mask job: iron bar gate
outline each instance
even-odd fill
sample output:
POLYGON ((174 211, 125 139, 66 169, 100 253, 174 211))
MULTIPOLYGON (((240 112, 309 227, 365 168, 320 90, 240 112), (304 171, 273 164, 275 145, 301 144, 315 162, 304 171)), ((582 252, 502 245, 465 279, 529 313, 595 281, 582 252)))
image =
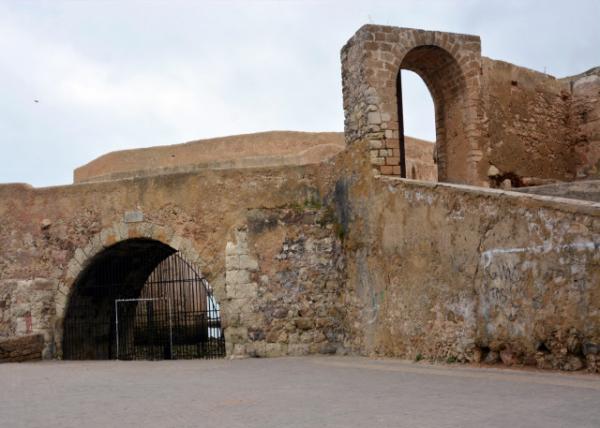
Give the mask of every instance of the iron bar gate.
POLYGON ((121 262, 102 263, 102 269, 92 269, 81 285, 77 284, 65 319, 63 343, 63 359, 116 359, 131 360, 140 359, 153 360, 162 359, 217 358, 225 356, 225 345, 220 316, 220 309, 212 294, 211 286, 178 253, 174 253, 158 263, 148 276, 142 274, 150 269, 143 269, 143 260, 137 263, 129 263, 121 256, 121 262))

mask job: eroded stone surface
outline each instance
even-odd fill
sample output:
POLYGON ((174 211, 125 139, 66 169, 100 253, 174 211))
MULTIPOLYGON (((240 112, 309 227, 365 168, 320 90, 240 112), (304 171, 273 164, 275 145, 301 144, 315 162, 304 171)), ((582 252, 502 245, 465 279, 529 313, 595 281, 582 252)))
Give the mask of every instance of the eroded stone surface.
POLYGON ((40 334, 31 334, 14 338, 4 339, 0 339, 0 363, 32 361, 39 360, 42 358, 42 353, 44 345, 44 337, 40 334))
POLYGON ((374 25, 364 25, 347 43, 341 52, 346 142, 350 145, 362 140, 369 140, 368 154, 372 167, 382 175, 400 175, 399 156, 399 124, 396 94, 397 76, 401 69, 413 71, 423 79, 430 91, 436 108, 436 155, 439 179, 443 181, 500 188, 507 179, 515 187, 544 184, 549 182, 598 177, 600 169, 600 69, 596 68, 580 75, 558 79, 550 75, 481 56, 480 40, 477 36, 374 25))
MULTIPOLYGON (((600 207, 597 203, 452 184, 397 179, 399 138, 392 80, 402 65, 415 70, 429 81, 435 100, 448 103, 438 124, 437 156, 440 179, 506 189, 595 174, 596 71, 563 80, 481 57, 479 37, 366 25, 342 51, 347 148, 321 163, 291 164, 259 168, 193 169, 175 174, 132 174, 138 178, 38 189, 18 184, 0 185, 0 337, 11 340, 41 334, 44 358, 61 357, 62 323, 76 279, 96 255, 112 245, 128 239, 144 238, 159 241, 180 252, 210 283, 222 312, 227 351, 231 357, 352 353, 492 364, 529 365, 553 369, 598 371, 600 367, 600 207), (589 156, 572 158, 579 148, 589 156)), ((414 178, 434 179, 435 169, 425 161, 434 148, 428 145, 420 154, 413 154, 414 178)), ((115 161, 114 169, 101 162, 86 169, 89 178, 132 173, 132 168, 115 161)))

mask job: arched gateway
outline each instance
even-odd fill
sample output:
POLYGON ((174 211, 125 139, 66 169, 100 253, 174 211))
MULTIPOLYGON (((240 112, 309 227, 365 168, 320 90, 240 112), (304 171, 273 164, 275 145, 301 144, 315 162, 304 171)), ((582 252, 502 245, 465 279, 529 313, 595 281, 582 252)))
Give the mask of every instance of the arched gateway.
POLYGON ((218 305, 207 282, 180 253, 173 248, 156 240, 145 238, 134 238, 119 242, 101 251, 92 258, 78 276, 71 292, 63 324, 62 353, 64 359, 152 359, 213 358, 225 356, 224 338, 218 305))
POLYGON ((477 185, 484 185, 487 181, 483 142, 487 132, 482 107, 481 69, 482 64, 480 39, 476 36, 373 25, 365 25, 349 40, 342 50, 342 78, 345 118, 345 136, 348 146, 363 140, 368 146, 370 162, 376 172, 383 175, 408 176, 402 154, 403 124, 399 72, 404 69, 415 72, 422 78, 430 91, 435 105, 438 176, 439 181, 477 185))

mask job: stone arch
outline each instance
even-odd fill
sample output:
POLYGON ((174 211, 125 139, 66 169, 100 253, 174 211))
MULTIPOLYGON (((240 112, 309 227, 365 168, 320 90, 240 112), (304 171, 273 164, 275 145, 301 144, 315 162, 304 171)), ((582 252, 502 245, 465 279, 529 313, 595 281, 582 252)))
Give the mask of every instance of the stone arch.
MULTIPOLYGON (((143 239, 155 241, 164 245, 181 254, 186 260, 200 274, 204 276, 208 274, 205 264, 196 250, 192 241, 174 232, 172 228, 147 222, 130 223, 120 222, 102 230, 91 238, 86 246, 76 249, 59 282, 55 297, 54 352, 55 357, 62 358, 63 324, 67 312, 69 301, 72 296, 75 286, 80 276, 95 258, 109 248, 119 243, 132 240, 143 239)), ((216 295, 223 295, 225 290, 215 290, 216 295)))
POLYGON ((374 25, 364 25, 347 43, 342 50, 342 78, 344 102, 346 143, 350 145, 366 139, 371 164, 378 175, 400 175, 398 103, 396 94, 398 73, 403 68, 416 72, 425 82, 431 92, 436 107, 436 125, 438 136, 441 140, 439 162, 439 180, 444 181, 480 185, 486 182, 483 154, 484 122, 481 102, 481 55, 480 40, 477 36, 374 25))
MULTIPOLYGON (((467 87, 463 71, 455 58, 445 49, 432 45, 421 45, 410 50, 400 59, 397 76, 397 97, 401 97, 400 74, 402 70, 409 70, 420 76, 428 88, 434 102, 436 129, 436 160, 438 168, 438 176, 440 181, 453 180, 460 180, 462 169, 467 166, 467 158, 469 151, 462 115, 465 110, 466 92, 467 87), (447 169, 452 167, 453 171, 447 169)), ((401 103, 397 102, 398 106, 395 117, 401 134, 403 128, 401 110, 401 103)))

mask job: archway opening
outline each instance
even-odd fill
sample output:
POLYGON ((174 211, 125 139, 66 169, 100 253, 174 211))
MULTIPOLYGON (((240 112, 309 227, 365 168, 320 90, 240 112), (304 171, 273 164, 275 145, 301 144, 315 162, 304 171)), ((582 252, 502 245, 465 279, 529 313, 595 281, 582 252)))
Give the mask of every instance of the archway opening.
POLYGON ((435 122, 435 110, 433 100, 429 91, 423 80, 416 73, 406 70, 401 70, 397 84, 401 88, 402 108, 402 122, 400 126, 403 131, 404 140, 403 140, 405 155, 405 178, 436 182, 438 178, 435 156, 436 129, 435 122))
MULTIPOLYGON (((400 65, 397 76, 396 87, 399 136, 399 148, 401 176, 410 178, 410 172, 407 160, 407 142, 405 136, 405 127, 402 82, 402 74, 403 70, 412 72, 419 76, 425 84, 433 100, 435 115, 435 144, 433 155, 439 181, 463 182, 467 176, 467 156, 469 148, 464 127, 463 113, 466 90, 465 79, 458 63, 450 53, 440 47, 427 45, 414 48, 405 55, 400 65)), ((430 160, 427 167, 433 168, 430 160)))
POLYGON ((62 354, 64 359, 149 359, 214 358, 225 356, 224 338, 218 305, 214 298, 209 283, 176 250, 158 241, 147 239, 129 239, 107 248, 92 258, 77 279, 73 287, 63 324, 62 354))

